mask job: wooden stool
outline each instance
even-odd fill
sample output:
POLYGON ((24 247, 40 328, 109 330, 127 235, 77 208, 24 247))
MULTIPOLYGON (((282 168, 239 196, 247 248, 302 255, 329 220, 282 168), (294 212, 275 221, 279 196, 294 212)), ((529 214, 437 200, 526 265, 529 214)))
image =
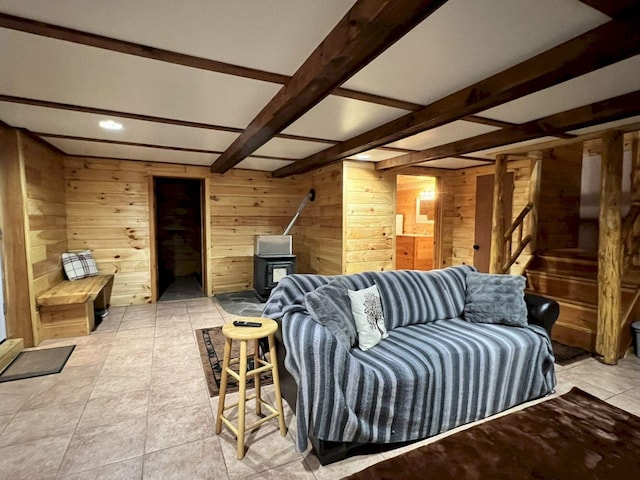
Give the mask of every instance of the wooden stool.
POLYGON ((249 431, 278 416, 281 436, 285 436, 287 430, 285 426, 278 372, 274 335, 278 327, 274 320, 263 318, 245 317, 238 320, 261 323, 261 327, 234 326, 233 324, 227 324, 222 327, 222 332, 226 339, 225 343, 218 409, 216 420, 216 434, 220 434, 223 421, 237 437, 237 459, 241 460, 244 456, 244 447, 245 431, 249 431), (271 369, 275 391, 276 408, 262 399, 261 394, 260 374, 271 369), (271 413, 249 426, 245 426, 245 406, 247 401, 255 398, 256 405, 256 414, 262 417, 262 406, 268 409, 271 413), (238 380, 239 388, 239 402, 225 407, 225 400, 228 374, 238 380), (259 339, 268 337, 270 359, 269 363, 259 357, 259 339), (238 406, 238 429, 224 416, 223 411, 238 406), (247 371, 247 341, 254 341, 253 370, 247 371), (247 376, 254 376, 255 395, 246 397, 246 384, 247 376), (233 339, 240 341, 240 355, 238 359, 230 359, 233 339), (239 369, 237 373, 229 366, 239 361, 239 369))

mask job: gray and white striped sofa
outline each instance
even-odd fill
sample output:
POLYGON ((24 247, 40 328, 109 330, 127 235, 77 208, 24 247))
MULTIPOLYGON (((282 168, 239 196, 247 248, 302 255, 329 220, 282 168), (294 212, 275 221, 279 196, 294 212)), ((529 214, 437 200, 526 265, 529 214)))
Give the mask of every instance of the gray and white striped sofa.
POLYGON ((551 393, 555 386, 554 359, 548 334, 542 326, 530 324, 523 328, 494 324, 469 323, 462 318, 465 302, 465 277, 472 267, 461 266, 427 272, 413 271, 364 272, 340 277, 350 289, 359 290, 377 283, 389 336, 369 351, 346 347, 324 326, 314 321, 305 307, 305 294, 327 283, 335 277, 315 275, 289 275, 281 280, 266 303, 263 316, 276 319, 281 327, 278 335, 283 395, 296 413, 297 433, 296 451, 304 451, 310 439, 323 465, 344 458, 351 448, 362 444, 407 442, 432 436, 460 425, 484 418, 519 404, 551 393))

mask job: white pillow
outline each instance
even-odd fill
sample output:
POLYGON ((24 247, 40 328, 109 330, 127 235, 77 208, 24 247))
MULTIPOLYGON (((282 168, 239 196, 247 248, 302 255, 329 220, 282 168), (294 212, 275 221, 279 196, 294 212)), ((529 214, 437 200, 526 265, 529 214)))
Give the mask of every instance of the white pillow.
POLYGON ((376 345, 383 339, 388 337, 388 333, 385 326, 381 301, 379 291, 375 284, 368 288, 356 291, 350 290, 348 292, 351 303, 352 314, 356 325, 356 329, 358 333, 358 347, 364 351, 368 350, 376 345))
POLYGON ((87 250, 77 253, 62 253, 62 264, 68 279, 71 281, 88 277, 100 275, 91 250, 87 250))

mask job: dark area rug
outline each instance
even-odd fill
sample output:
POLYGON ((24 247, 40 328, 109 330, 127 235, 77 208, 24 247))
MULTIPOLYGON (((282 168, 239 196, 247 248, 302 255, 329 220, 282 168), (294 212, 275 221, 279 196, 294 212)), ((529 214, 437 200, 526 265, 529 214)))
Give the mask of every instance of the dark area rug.
POLYGON ((399 479, 408 480, 439 479, 481 479, 504 480, 539 479, 543 480, 580 479, 625 479, 636 475, 640 468, 640 418, 610 405, 574 387, 570 392, 564 395, 470 428, 380 463, 345 478, 351 480, 399 479))
MULTIPOLYGON (((212 328, 196 330, 197 342, 210 396, 214 397, 219 395, 225 340, 221 326, 212 328)), ((227 393, 238 392, 238 382, 232 377, 228 375, 227 386, 227 393)), ((272 383, 272 377, 270 372, 261 374, 261 385, 267 385, 272 383)), ((232 345, 231 355, 231 359, 239 357, 239 341, 234 341, 232 345)), ((253 346, 251 342, 248 343, 248 355, 253 356, 253 346)), ((253 358, 249 358, 248 363, 247 370, 253 369, 253 358)), ((253 388, 253 376, 247 383, 247 388, 253 388)))
POLYGON ((260 302, 253 291, 242 291, 240 292, 234 292, 230 293, 216 294, 214 298, 220 303, 223 309, 229 313, 246 317, 261 317, 262 311, 265 305, 265 303, 260 302))
POLYGON ((67 346, 26 351, 21 352, 0 375, 0 382, 5 382, 52 374, 58 373, 62 370, 76 345, 67 346))
POLYGON ((583 359, 591 357, 592 353, 589 352, 576 347, 568 346, 552 340, 552 347, 555 358, 555 363, 559 365, 564 366, 574 363, 583 359))

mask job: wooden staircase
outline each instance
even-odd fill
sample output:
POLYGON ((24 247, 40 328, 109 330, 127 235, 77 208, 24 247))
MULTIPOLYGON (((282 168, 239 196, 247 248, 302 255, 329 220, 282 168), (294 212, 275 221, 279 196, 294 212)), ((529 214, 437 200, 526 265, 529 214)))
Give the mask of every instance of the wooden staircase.
MULTIPOLYGON (((526 270, 528 285, 528 291, 552 298, 560 304, 560 315, 553 329, 552 338, 564 344, 574 346, 596 353, 596 343, 598 312, 598 267, 597 254, 575 249, 566 249, 538 253, 533 257, 526 270)), ((631 344, 631 333, 630 324, 640 319, 640 270, 627 270, 622 282, 621 327, 619 357, 623 356, 631 344)))

